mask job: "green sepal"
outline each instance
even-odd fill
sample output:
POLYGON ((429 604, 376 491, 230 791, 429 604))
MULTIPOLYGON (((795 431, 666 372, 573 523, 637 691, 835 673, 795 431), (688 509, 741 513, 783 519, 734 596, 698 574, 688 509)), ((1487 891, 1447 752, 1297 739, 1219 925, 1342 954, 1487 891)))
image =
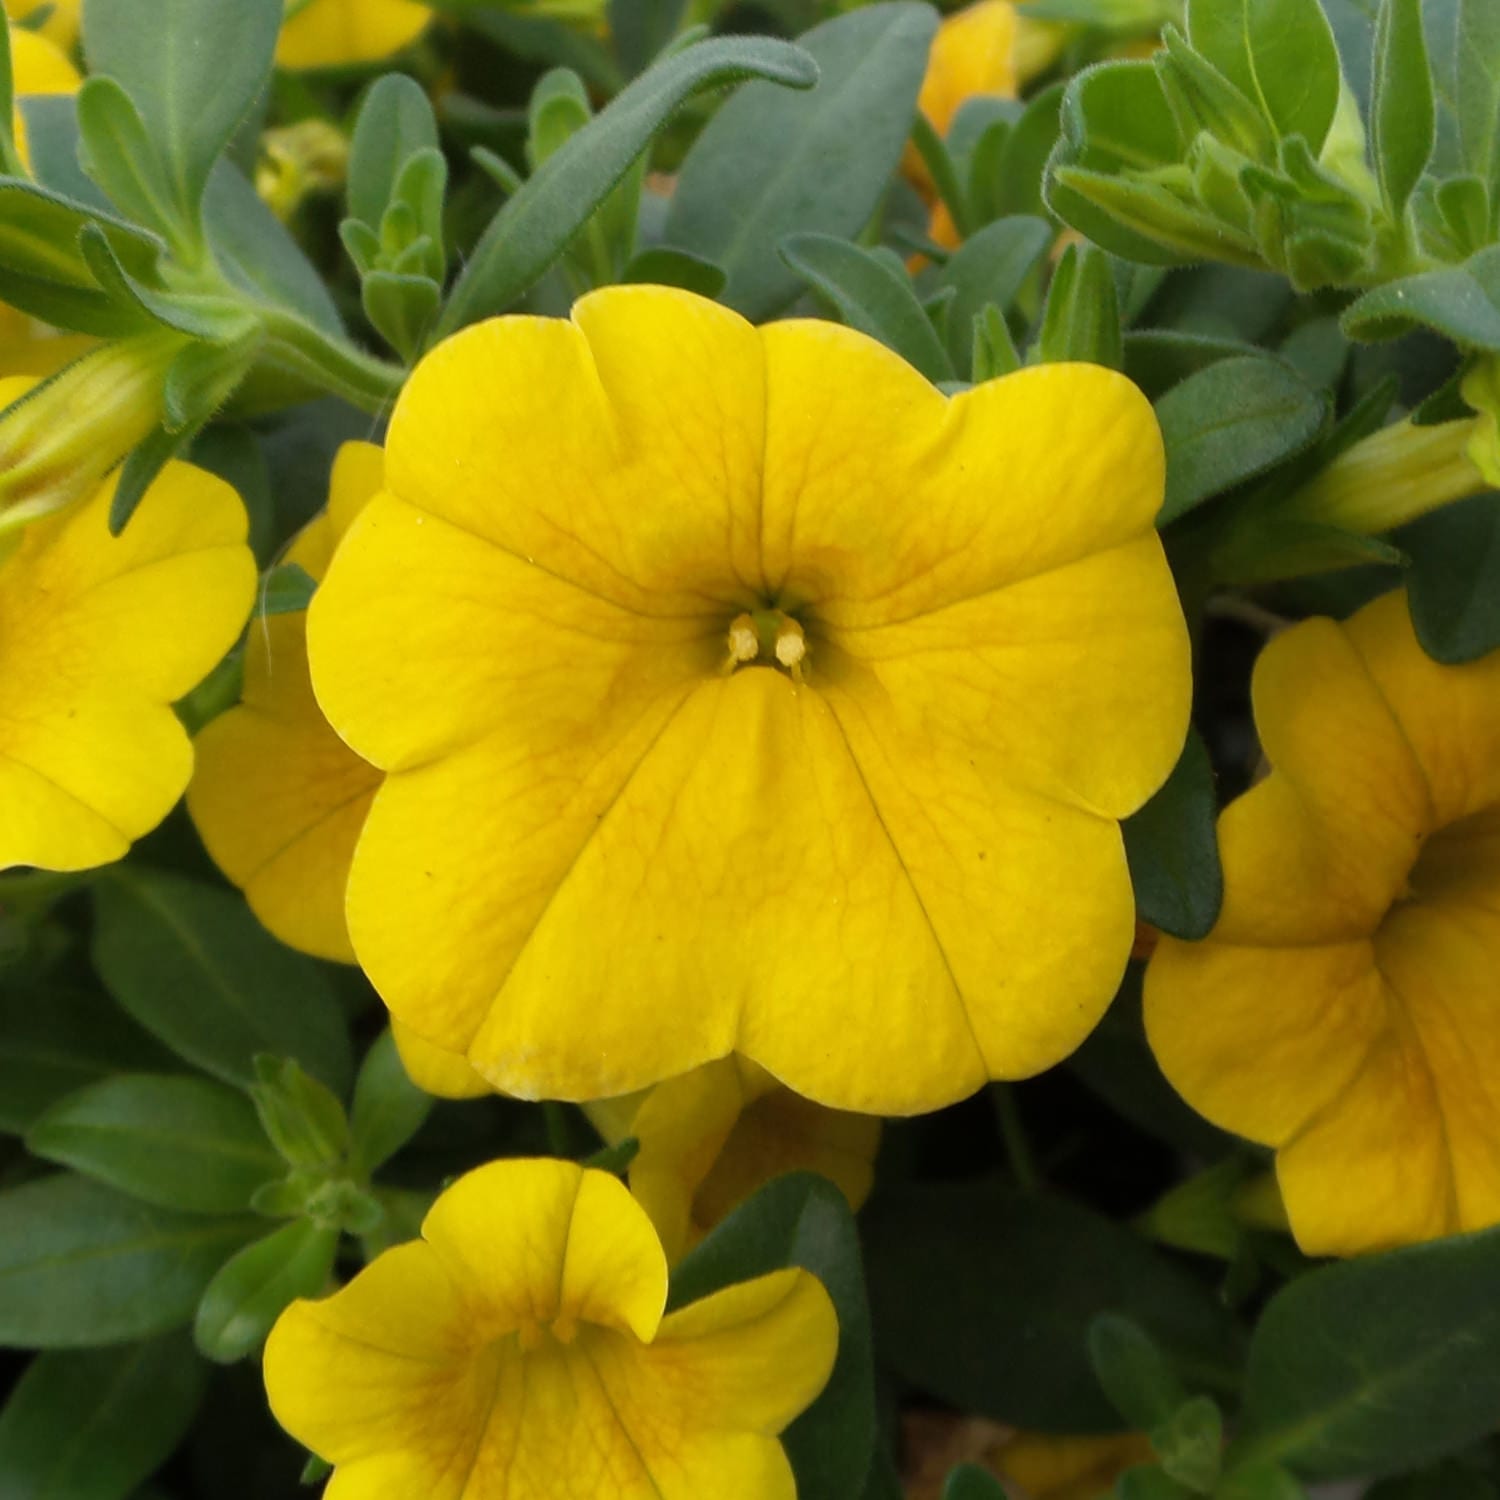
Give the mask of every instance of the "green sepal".
POLYGON ((256 612, 258 617, 272 617, 280 615, 302 613, 308 609, 317 590, 317 582, 299 565, 292 562, 284 562, 272 568, 265 576, 257 595, 256 612))
POLYGON ((970 365, 970 379, 975 385, 1013 372, 1021 367, 1021 359, 1002 311, 991 302, 973 317, 972 349, 970 365))
POLYGON ((1189 46, 1177 28, 1169 25, 1163 32, 1164 48, 1154 60, 1163 91, 1183 137, 1190 139, 1203 130, 1251 161, 1273 160, 1277 141, 1268 122, 1245 95, 1205 58, 1189 46))
POLYGON ((1029 359, 1041 363, 1084 361, 1119 370, 1123 362, 1122 330, 1114 276, 1106 255, 1094 245, 1069 245, 1055 272, 1049 289, 1040 332, 1029 359))
POLYGON ((1163 1471, 1195 1494, 1206 1495, 1215 1488, 1220 1474, 1224 1437, 1222 1412, 1213 1398, 1197 1396, 1190 1398, 1150 1433, 1150 1440, 1159 1457, 1163 1471))

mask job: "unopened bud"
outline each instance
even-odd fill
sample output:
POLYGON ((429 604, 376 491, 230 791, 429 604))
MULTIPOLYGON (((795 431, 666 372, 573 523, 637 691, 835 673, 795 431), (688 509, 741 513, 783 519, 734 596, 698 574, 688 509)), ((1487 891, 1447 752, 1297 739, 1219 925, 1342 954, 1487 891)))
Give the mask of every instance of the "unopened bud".
POLYGON ((157 333, 100 345, 40 384, 18 379, 0 382, 0 535, 62 509, 93 493, 117 465, 158 426, 162 416, 163 386, 169 365, 187 341, 179 334, 157 333))

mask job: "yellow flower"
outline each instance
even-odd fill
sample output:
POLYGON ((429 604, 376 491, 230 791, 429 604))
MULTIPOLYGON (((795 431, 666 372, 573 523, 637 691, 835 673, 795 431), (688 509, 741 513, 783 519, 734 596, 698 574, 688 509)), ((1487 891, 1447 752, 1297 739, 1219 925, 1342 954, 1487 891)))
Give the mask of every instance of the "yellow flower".
POLYGON ((42 34, 11 26, 10 33, 13 90, 16 103, 13 110, 12 129, 22 163, 29 165, 25 127, 19 101, 24 97, 75 94, 81 85, 81 78, 76 68, 59 46, 42 34))
POLYGON ((392 56, 412 43, 429 23, 432 13, 429 7, 411 0, 287 0, 287 17, 277 45, 276 62, 285 69, 315 69, 370 63, 392 56))
POLYGON ((1117 819, 1139 807, 1172 767, 1185 734, 1190 686, 1186 629, 1153 522, 1163 491, 1163 446, 1148 402, 1123 376, 1090 365, 1035 367, 947 399, 881 345, 836 324, 788 321, 757 330, 723 307, 672 288, 614 287, 582 299, 570 321, 510 316, 467 329, 425 357, 400 397, 388 434, 386 488, 352 525, 309 612, 313 683, 327 718, 358 753, 386 772, 355 854, 346 912, 358 957, 396 1017, 512 1094, 586 1100, 630 1092, 738 1050, 807 1098, 873 1113, 916 1112, 1051 1065, 1079 1043, 1112 997, 1133 941, 1133 900, 1117 819))
POLYGON ((943 19, 932 44, 926 71, 918 98, 918 110, 944 138, 963 103, 980 96, 1016 97, 1021 80, 1018 74, 1016 51, 1019 18, 1011 0, 979 0, 943 19))
POLYGON ((185 788, 191 771, 192 747, 169 705, 196 684, 230 648, 251 606, 255 576, 243 507, 227 484, 185 464, 171 464, 151 487, 122 537, 111 538, 106 524, 114 486, 106 484, 84 503, 26 528, 0 568, 0 792, 0 868, 29 865, 56 870, 83 869, 115 860, 165 816, 185 788))
MULTIPOLYGON (((382 775, 352 752, 329 727, 315 701, 308 676, 305 614, 298 612, 256 619, 248 636, 241 704, 210 722, 196 739, 197 767, 188 794, 188 808, 210 855, 229 879, 242 888, 258 919, 284 943, 316 956, 352 963, 354 957, 344 918, 344 894, 353 848, 382 775)), ((297 536, 286 557, 316 580, 323 577, 339 539, 383 481, 383 454, 374 444, 348 443, 339 452, 333 470, 328 507, 297 536)))
POLYGON ((3 10, 15 22, 25 22, 34 13, 45 8, 50 12, 37 33, 47 38, 58 48, 70 51, 78 40, 82 0, 4 0, 3 10))
POLYGON ((798 1097, 753 1063, 727 1057, 636 1095, 588 1106, 586 1111, 609 1144, 634 1136, 640 1147, 628 1170, 631 1192, 646 1210, 661 1237, 669 1262, 675 1263, 713 1227, 761 1187, 782 1173, 800 1170, 816 1171, 832 1181, 855 1209, 865 1201, 873 1182, 873 1164, 880 1137, 880 1122, 872 1117, 831 1110, 798 1097))
POLYGON ((264 1369, 272 1410, 289 1433, 336 1466, 327 1500, 453 1499, 481 1493, 489 1500, 547 1500, 558 1495, 606 1495, 621 1500, 795 1500, 795 1483, 777 1434, 818 1395, 830 1373, 839 1336, 833 1307, 820 1283, 803 1270, 785 1270, 736 1285, 664 1317, 668 1267, 648 1219, 615 1177, 556 1160, 506 1160, 469 1172, 441 1195, 423 1223, 422 1238, 383 1253, 338 1294, 321 1302, 296 1301, 281 1317, 267 1342, 264 1369))
POLYGON ((1462 668, 1437 665, 1420 650, 1400 593, 1374 601, 1343 625, 1322 618, 1304 622, 1271 642, 1257 664, 1253 687, 1256 721, 1273 773, 1224 812, 1218 825, 1225 873, 1224 910, 1209 940, 1195 945, 1163 938, 1146 975, 1146 1016, 1150 1040, 1167 1075, 1189 1101, 1217 1124, 1277 1149, 1277 1173, 1290 1225, 1309 1253, 1353 1253, 1470 1229, 1500 1221, 1500 1021, 1494 1007, 1494 976, 1500 963, 1500 653, 1462 668))

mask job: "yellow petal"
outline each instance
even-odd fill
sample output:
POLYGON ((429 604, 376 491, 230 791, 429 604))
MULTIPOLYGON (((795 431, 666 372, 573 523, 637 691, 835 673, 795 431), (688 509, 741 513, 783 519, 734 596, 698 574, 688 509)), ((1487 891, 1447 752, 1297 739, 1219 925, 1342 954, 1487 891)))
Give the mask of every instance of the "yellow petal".
POLYGON ((765 328, 768 394, 763 537, 764 576, 785 608, 812 607, 819 622, 837 629, 893 624, 948 607, 1146 536, 1152 531, 1164 486, 1163 442, 1148 401, 1125 377, 1092 365, 1048 365, 1025 370, 947 400, 895 355, 871 340, 831 323, 790 321, 765 328))
POLYGON ((1431 1075, 1416 1044, 1390 1031, 1372 1048, 1356 1078, 1277 1156, 1277 1177, 1298 1244, 1310 1255, 1347 1254, 1377 1250, 1443 1235, 1457 1228, 1450 1171, 1443 1136, 1441 1107, 1434 1095, 1431 1075))
MULTIPOLYGON (((60 334, 7 304, 0 303, 0 385, 8 386, 10 378, 21 377, 45 378, 57 372, 93 347, 96 341, 87 336, 60 334)), ((0 389, 0 409, 21 392, 18 388, 9 394, 0 389)))
POLYGON ((265 1347, 264 1376, 272 1410, 281 1425, 307 1447, 339 1465, 397 1447, 407 1448, 439 1468, 451 1463, 454 1429, 483 1425, 491 1394, 469 1357, 473 1340, 464 1295, 446 1275, 438 1255, 425 1242, 413 1241, 381 1254, 335 1296, 319 1301, 297 1300, 278 1320, 265 1347))
POLYGON ((654 1379, 671 1385, 694 1425, 746 1428, 771 1435, 778 1433, 820 1393, 832 1370, 838 1343, 837 1315, 821 1282, 803 1269, 786 1269, 726 1288, 665 1317, 653 1346, 640 1357, 654 1379))
MULTIPOLYGON (((477 1068, 509 1091, 579 1097, 621 1093, 739 1049, 808 1097, 877 1113, 914 1112, 969 1093, 986 1074, 941 948, 824 699, 768 669, 751 669, 696 688, 572 862, 507 974, 468 1053, 477 1068), (880 1016, 851 1049, 847 1017, 880 1016), (587 998, 603 993, 613 998, 604 1009, 587 998)), ((505 868, 521 877, 508 848, 505 868)))
POLYGON ((423 363, 424 378, 407 386, 393 416, 387 448, 389 488, 402 499, 603 600, 654 616, 720 614, 727 599, 750 601, 759 584, 757 513, 762 455, 764 370, 759 338, 747 322, 713 303, 663 287, 599 292, 578 302, 572 320, 510 318, 477 325, 440 345, 423 363))
MULTIPOLYGON (((325 720, 314 698, 308 671, 305 615, 295 613, 255 619, 247 643, 242 703, 208 724, 196 740, 197 767, 188 796, 189 809, 211 856, 230 880, 241 887, 258 918, 278 938, 299 950, 338 961, 354 962, 344 914, 345 890, 354 849, 382 774, 349 750, 325 720)), ((341 449, 334 466, 329 508, 299 533, 286 559, 302 567, 315 579, 321 577, 343 531, 380 486, 384 467, 380 448, 352 442, 341 449)))
POLYGON ((649 1220, 616 1177, 568 1162, 538 1159, 501 1161, 468 1173, 437 1199, 421 1230, 457 1283, 475 1289, 484 1302, 473 1310, 486 1338, 563 1320, 575 1324, 586 1321, 649 1339, 656 1333, 666 1295, 667 1264, 649 1220))
POLYGON ((1493 976, 1500 947, 1500 877, 1492 852, 1487 867, 1488 906, 1476 905, 1472 885, 1465 901, 1418 901, 1396 909, 1383 927, 1376 944, 1381 969, 1405 1017, 1399 1033, 1430 1079, 1431 1097, 1412 1122, 1414 1130, 1425 1127, 1439 1139, 1452 1194, 1453 1229, 1471 1230, 1500 1222, 1500 1029, 1495 1025, 1493 976))
POLYGON ((1421 649, 1412 627, 1405 592, 1398 591, 1381 597, 1355 614, 1344 627, 1409 743, 1432 797, 1434 821, 1447 824, 1500 802, 1500 653, 1492 653, 1468 665, 1448 666, 1437 663, 1421 649))
POLYGON ((1151 1047, 1169 1080, 1193 1107, 1221 1126, 1270 1145, 1284 1145, 1320 1110, 1332 1106, 1386 1030, 1388 1014, 1384 990, 1368 940, 1319 946, 1239 947, 1213 940, 1193 945, 1163 936, 1150 962, 1145 979, 1145 1020, 1151 1047))
POLYGON ((412 0, 312 0, 283 25, 276 52, 276 63, 287 69, 310 69, 347 66, 380 60, 402 50, 417 38, 431 20, 431 9, 412 0))
POLYGON ((230 647, 249 609, 255 581, 254 561, 244 543, 247 521, 239 499, 225 483, 188 465, 172 464, 153 485, 121 538, 108 535, 112 484, 81 506, 29 527, 18 549, 0 569, 0 636, 7 662, 0 698, 0 866, 22 863, 57 869, 85 868, 115 858, 166 814, 188 782, 191 748, 169 705, 196 684, 230 647))
POLYGON ((493 1092, 488 1082, 475 1072, 462 1054, 445 1051, 432 1045, 398 1021, 392 1019, 392 1030, 397 1050, 404 1069, 413 1083, 425 1091, 438 1097, 458 1100, 480 1097, 493 1092))

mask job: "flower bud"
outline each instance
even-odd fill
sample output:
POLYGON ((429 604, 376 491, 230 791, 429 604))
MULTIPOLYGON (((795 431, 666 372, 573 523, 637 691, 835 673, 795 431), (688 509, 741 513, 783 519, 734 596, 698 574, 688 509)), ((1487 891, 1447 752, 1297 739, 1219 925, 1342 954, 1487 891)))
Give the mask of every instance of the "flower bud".
POLYGON ((103 345, 79 358, 50 379, 29 387, 19 381, 0 384, 0 401, 12 397, 0 410, 0 536, 41 517, 56 512, 94 492, 109 473, 160 423, 164 379, 170 363, 187 341, 176 333, 154 333, 103 345))

